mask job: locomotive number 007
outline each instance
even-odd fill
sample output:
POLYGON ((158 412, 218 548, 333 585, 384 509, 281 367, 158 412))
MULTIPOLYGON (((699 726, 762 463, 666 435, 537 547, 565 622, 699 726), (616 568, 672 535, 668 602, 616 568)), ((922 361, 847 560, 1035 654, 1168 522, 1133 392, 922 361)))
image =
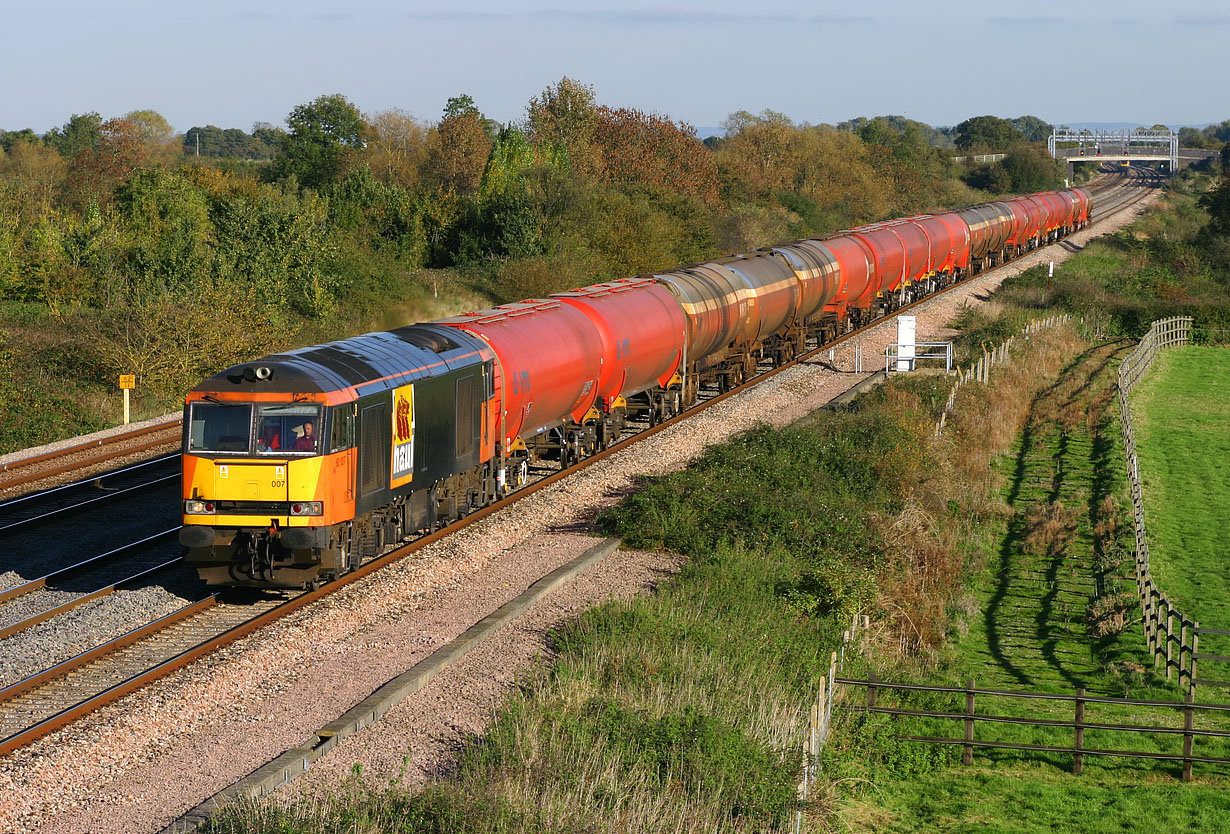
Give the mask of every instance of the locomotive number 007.
POLYGON ((271 481, 271 488, 278 488, 283 487, 287 484, 285 480, 275 480, 271 481))

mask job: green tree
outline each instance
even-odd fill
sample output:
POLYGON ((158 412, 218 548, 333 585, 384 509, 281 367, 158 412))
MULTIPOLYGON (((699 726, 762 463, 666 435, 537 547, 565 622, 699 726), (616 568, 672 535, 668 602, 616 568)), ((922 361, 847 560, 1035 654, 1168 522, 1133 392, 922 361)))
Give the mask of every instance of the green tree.
POLYGON ((280 148, 287 135, 286 130, 266 122, 255 122, 250 134, 272 152, 280 148))
POLYGON ((565 149, 568 155, 570 169, 580 178, 591 181, 597 178, 601 170, 600 152, 593 142, 598 119, 594 88, 564 76, 557 84, 547 87, 541 94, 530 101, 527 111, 529 134, 535 145, 556 145, 565 149))
POLYGON ((184 155, 224 159, 268 159, 272 157, 273 148, 260 138, 235 128, 224 129, 211 125, 203 127, 192 127, 183 136, 182 151, 184 155))
POLYGON ((281 143, 271 171, 276 180, 294 176, 302 186, 318 189, 336 182, 345 170, 352 155, 362 147, 362 137, 365 125, 359 110, 341 94, 320 96, 310 103, 298 106, 289 114, 287 121, 290 131, 281 143))
POLYGON ((45 137, 45 141, 66 157, 74 157, 84 149, 97 149, 101 141, 102 118, 96 111, 83 114, 74 114, 63 126, 49 130, 45 137))
POLYGON ((1003 151, 1015 145, 1026 141, 1026 137, 1009 120, 987 115, 971 118, 957 125, 954 132, 956 146, 963 150, 984 150, 1003 151))
POLYGON ((1030 142, 1045 142, 1054 130, 1052 125, 1037 117, 1029 115, 1025 115, 1012 120, 1011 124, 1017 130, 1030 142))
POLYGON ((6 152, 10 151, 19 142, 36 143, 40 141, 38 136, 31 128, 27 128, 16 131, 6 131, 0 130, 0 148, 6 152))
POLYGON ((210 274, 212 267, 213 226, 209 216, 208 194, 181 174, 169 172, 159 167, 148 167, 136 171, 116 189, 116 210, 132 233, 133 243, 128 252, 128 264, 133 276, 160 288, 192 288, 210 274))
MULTIPOLYGON (((1210 215, 1209 231, 1215 234, 1224 235, 1230 235, 1230 177, 1223 177, 1222 182, 1215 188, 1208 192, 1200 198, 1199 203, 1210 215)), ((1223 148, 1223 157, 1230 156, 1223 148)), ((1230 143, 1225 147, 1230 148, 1230 143)))

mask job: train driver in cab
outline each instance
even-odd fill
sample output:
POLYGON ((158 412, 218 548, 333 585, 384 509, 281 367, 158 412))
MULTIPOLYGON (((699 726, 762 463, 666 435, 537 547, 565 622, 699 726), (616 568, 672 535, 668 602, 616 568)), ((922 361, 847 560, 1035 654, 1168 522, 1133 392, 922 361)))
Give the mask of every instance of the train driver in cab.
POLYGON ((295 451, 316 451, 316 446, 317 438, 315 433, 313 421, 309 420, 304 423, 301 428, 301 433, 293 447, 295 451))

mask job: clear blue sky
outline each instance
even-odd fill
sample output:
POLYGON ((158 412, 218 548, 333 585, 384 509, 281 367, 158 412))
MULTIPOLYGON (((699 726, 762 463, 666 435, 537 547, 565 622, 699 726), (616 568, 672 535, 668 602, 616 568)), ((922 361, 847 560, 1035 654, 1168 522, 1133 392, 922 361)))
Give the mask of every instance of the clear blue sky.
POLYGON ((901 114, 935 125, 951 125, 972 115, 1036 115, 1050 122, 1202 123, 1230 118, 1230 7, 1222 0, 1191 2, 1053 2, 1013 3, 791 0, 727 0, 665 4, 637 1, 508 0, 416 2, 412 0, 40 0, 5 4, 0 31, 0 128, 45 130, 80 112, 97 111, 107 118, 138 109, 156 109, 180 132, 198 124, 250 129, 257 120, 281 125, 292 108, 321 94, 342 93, 366 113, 398 107, 425 121, 437 119, 448 97, 468 92, 487 116, 503 122, 520 118, 529 99, 565 75, 593 86, 600 103, 659 112, 700 127, 718 125, 732 111, 771 108, 802 122, 835 122, 862 115, 901 114))

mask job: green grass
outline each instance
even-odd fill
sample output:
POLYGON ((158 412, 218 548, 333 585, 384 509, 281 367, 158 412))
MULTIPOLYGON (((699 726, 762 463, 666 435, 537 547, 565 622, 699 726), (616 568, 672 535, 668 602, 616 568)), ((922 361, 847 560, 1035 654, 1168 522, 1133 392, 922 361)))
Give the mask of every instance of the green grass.
POLYGON ((1216 347, 1181 347, 1163 352, 1133 395, 1132 409, 1145 502, 1146 526, 1150 548, 1150 568, 1160 588, 1184 613, 1206 626, 1230 628, 1230 522, 1226 513, 1230 502, 1230 350, 1216 347))
POLYGON ((486 735, 470 744, 461 756, 456 777, 418 793, 356 780, 324 804, 240 806, 210 823, 212 832, 574 832, 618 830, 653 832, 696 830, 747 832, 781 829, 795 810, 802 738, 818 675, 839 635, 832 618, 800 617, 778 591, 801 570, 798 559, 783 551, 754 551, 728 543, 698 554, 654 595, 600 605, 557 634, 555 666, 523 681, 486 735))
POLYGON ((1114 367, 1129 347, 1121 344, 1088 349, 1071 363, 1057 382, 1033 401, 1029 420, 1012 453, 1002 461, 1005 503, 1012 512, 997 549, 977 590, 979 614, 970 618, 968 635, 957 641, 953 667, 976 679, 981 687, 1071 692, 1080 686, 1107 695, 1125 695, 1124 664, 1142 665, 1146 657, 1135 630, 1121 629, 1092 638, 1088 621, 1090 603, 1101 597, 1113 598, 1132 591, 1130 545, 1122 490, 1124 478, 1121 442, 1113 414, 1114 367))
MULTIPOLYGON (((978 688, 1073 694, 1079 686, 1095 695, 1181 701, 1179 688, 1154 673, 1141 634, 1132 578, 1124 466, 1113 398, 1116 366, 1130 344, 1092 346, 1069 364, 1057 381, 1034 398, 1027 424, 1012 452, 1002 462, 1006 518, 999 522, 998 546, 962 606, 965 615, 940 668, 924 681, 957 686, 972 678, 978 688)), ((841 714, 841 724, 825 758, 826 773, 834 783, 852 785, 841 819, 855 831, 1212 831, 1230 828, 1230 768, 1196 765, 1197 786, 1179 784, 1179 765, 1127 758, 1086 756, 1084 776, 1071 776, 1072 756, 976 748, 974 768, 959 766, 959 747, 940 747, 897 740, 899 734, 960 738, 961 721, 841 714)), ((1074 704, 978 695, 977 713, 1072 721, 1074 704)), ((976 739, 1061 747, 1072 745, 1072 730, 979 722, 976 739)), ((1179 737, 1089 729, 1084 736, 1087 748, 1179 753, 1179 737)), ((1181 726, 1181 711, 1089 704, 1085 720, 1111 724, 1181 726)), ((964 695, 881 693, 879 704, 935 711, 963 712, 964 695)), ((1230 757, 1230 746, 1219 740, 1197 739, 1196 755, 1230 757)), ((1230 723, 1219 715, 1197 714, 1196 727, 1226 729, 1230 723)), ((881 669, 881 678, 901 681, 902 675, 881 669)))
POLYGON ((1023 766, 1003 770, 955 769, 935 778, 909 783, 897 783, 875 794, 875 803, 855 803, 845 815, 853 830, 881 834, 966 834, 1061 834, 1068 831, 1083 834, 1121 834, 1125 832, 1188 832, 1206 834, 1225 830, 1230 817, 1230 793, 1224 785, 1183 785, 1166 778, 1129 782, 1090 774, 1077 778, 1055 773, 1046 767, 1023 766))

